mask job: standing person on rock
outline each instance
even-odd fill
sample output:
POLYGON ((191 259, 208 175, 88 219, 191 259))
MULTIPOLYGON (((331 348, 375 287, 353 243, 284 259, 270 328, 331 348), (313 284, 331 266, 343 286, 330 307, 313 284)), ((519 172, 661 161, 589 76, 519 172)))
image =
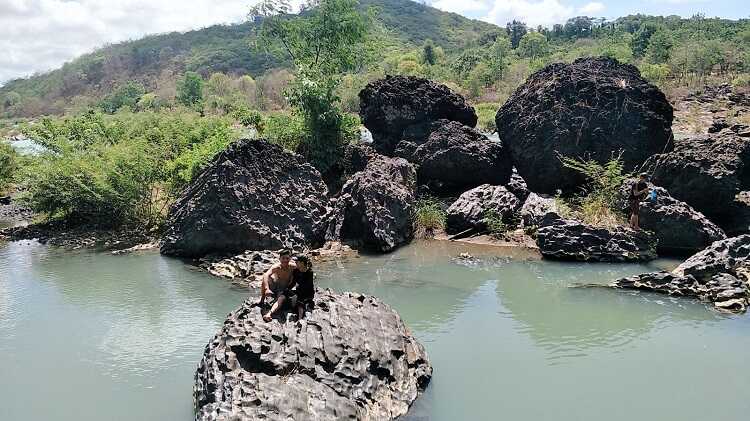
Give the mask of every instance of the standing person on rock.
POLYGON ((292 286, 292 274, 296 266, 291 260, 291 251, 287 249, 282 249, 279 253, 279 262, 275 264, 264 273, 262 277, 261 290, 261 296, 259 304, 262 310, 265 303, 266 296, 270 295, 276 299, 268 313, 263 316, 264 321, 270 321, 272 314, 280 308, 290 296, 289 288, 292 286))
POLYGON ((641 173, 638 180, 631 188, 629 200, 630 210, 630 227, 635 230, 640 230, 639 222, 640 206, 640 202, 645 199, 649 192, 648 181, 648 174, 644 173, 641 173))

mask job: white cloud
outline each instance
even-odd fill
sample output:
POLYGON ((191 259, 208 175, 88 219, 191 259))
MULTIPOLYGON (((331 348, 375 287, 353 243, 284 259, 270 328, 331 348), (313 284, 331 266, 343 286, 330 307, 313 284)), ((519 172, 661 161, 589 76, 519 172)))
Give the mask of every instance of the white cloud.
POLYGON ((533 27, 540 25, 547 26, 564 21, 574 15, 576 11, 575 7, 563 5, 560 0, 495 0, 494 4, 483 20, 503 26, 508 22, 514 19, 520 20, 533 27))
POLYGON ((10 79, 56 68, 65 62, 105 44, 138 38, 146 34, 188 30, 212 25, 218 23, 230 23, 243 21, 253 0, 0 0, 0 27, 3 33, 0 42, 0 84, 10 79))
POLYGON ((579 14, 591 16, 602 12, 605 8, 604 4, 600 2, 591 2, 581 7, 578 11, 579 14))

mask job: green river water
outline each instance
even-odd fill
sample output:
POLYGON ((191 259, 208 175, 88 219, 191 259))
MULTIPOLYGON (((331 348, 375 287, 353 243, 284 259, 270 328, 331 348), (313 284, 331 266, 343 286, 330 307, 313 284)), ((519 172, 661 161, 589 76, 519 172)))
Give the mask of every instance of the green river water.
MULTIPOLYGON (((569 284, 580 282, 605 282, 618 277, 674 265, 674 261, 659 261, 649 265, 581 264, 540 261, 520 253, 506 254, 497 249, 441 242, 414 244, 387 256, 369 256, 316 268, 319 286, 374 294, 395 308, 425 346, 434 367, 433 381, 406 418, 413 421, 498 420, 723 420, 746 420, 750 411, 750 317, 721 315, 696 302, 649 294, 622 293, 604 289, 568 289, 569 284), (483 263, 469 268, 450 261, 463 250, 482 258, 483 263)), ((189 420, 193 417, 191 396, 194 370, 206 344, 229 312, 240 304, 248 292, 154 252, 118 256, 102 253, 65 251, 29 242, 0 244, 0 421, 189 420)))

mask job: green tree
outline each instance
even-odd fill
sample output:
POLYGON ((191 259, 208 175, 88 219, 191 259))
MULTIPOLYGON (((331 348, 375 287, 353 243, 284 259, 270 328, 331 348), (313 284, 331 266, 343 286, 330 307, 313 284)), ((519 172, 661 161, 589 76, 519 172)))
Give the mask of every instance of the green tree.
POLYGON ((510 40, 506 37, 498 37, 494 43, 491 46, 489 50, 488 65, 496 81, 503 78, 506 69, 510 63, 512 53, 510 40))
POLYGON ((134 81, 128 81, 126 84, 119 87, 113 92, 102 100, 100 104, 101 109, 108 113, 113 113, 121 108, 126 106, 134 109, 139 100, 146 92, 146 91, 142 84, 134 81))
POLYGON ((422 50, 422 63, 429 65, 435 65, 437 60, 436 56, 435 47, 431 39, 427 39, 423 45, 422 50))
POLYGON ((634 34, 630 42, 630 46, 634 56, 637 58, 641 58, 645 55, 650 42, 651 37, 659 30, 655 24, 648 22, 642 26, 634 34))
POLYGON ((21 95, 16 92, 12 91, 6 94, 4 99, 3 101, 3 105, 6 109, 7 108, 14 106, 20 102, 21 100, 21 95))
POLYGON ((3 193, 12 180, 16 170, 17 166, 16 154, 13 148, 8 143, 0 141, 0 193, 3 193))
POLYGON ((668 31, 664 30, 657 31, 650 37, 648 45, 645 52, 645 55, 648 61, 655 64, 659 64, 668 63, 670 56, 670 49, 672 48, 673 42, 672 37, 668 31))
POLYGON ((510 38, 511 44, 513 49, 517 48, 522 38, 528 31, 527 26, 524 22, 518 21, 514 19, 506 25, 507 31, 510 38))
POLYGON ((370 13, 360 13, 358 0, 319 0, 303 13, 296 16, 289 16, 278 12, 284 10, 284 1, 266 0, 252 10, 251 17, 263 20, 255 44, 269 52, 285 55, 295 65, 296 77, 287 91, 287 99, 304 121, 306 136, 299 146, 299 150, 324 174, 339 161, 345 142, 353 135, 351 119, 342 112, 339 104, 340 100, 336 93, 342 73, 361 68, 369 57, 370 46, 366 46, 372 21, 370 13))
POLYGON ((546 56, 549 50, 549 46, 545 36, 537 32, 529 32, 524 35, 519 42, 518 49, 520 55, 527 58, 535 59, 546 56))
POLYGON ((203 86, 204 82, 202 78, 198 73, 192 72, 186 72, 181 79, 178 80, 177 85, 177 93, 176 98, 179 103, 189 107, 196 106, 202 102, 203 98, 203 86))

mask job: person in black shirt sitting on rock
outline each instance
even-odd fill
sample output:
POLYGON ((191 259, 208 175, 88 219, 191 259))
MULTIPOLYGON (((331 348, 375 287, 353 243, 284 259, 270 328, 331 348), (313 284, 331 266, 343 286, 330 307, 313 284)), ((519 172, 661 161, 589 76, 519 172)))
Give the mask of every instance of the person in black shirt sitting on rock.
POLYGON ((315 292, 313 282, 314 274, 312 268, 312 263, 308 256, 301 255, 296 258, 296 267, 292 273, 293 282, 296 286, 296 306, 299 319, 303 319, 306 308, 312 309, 314 303, 313 301, 315 292))

